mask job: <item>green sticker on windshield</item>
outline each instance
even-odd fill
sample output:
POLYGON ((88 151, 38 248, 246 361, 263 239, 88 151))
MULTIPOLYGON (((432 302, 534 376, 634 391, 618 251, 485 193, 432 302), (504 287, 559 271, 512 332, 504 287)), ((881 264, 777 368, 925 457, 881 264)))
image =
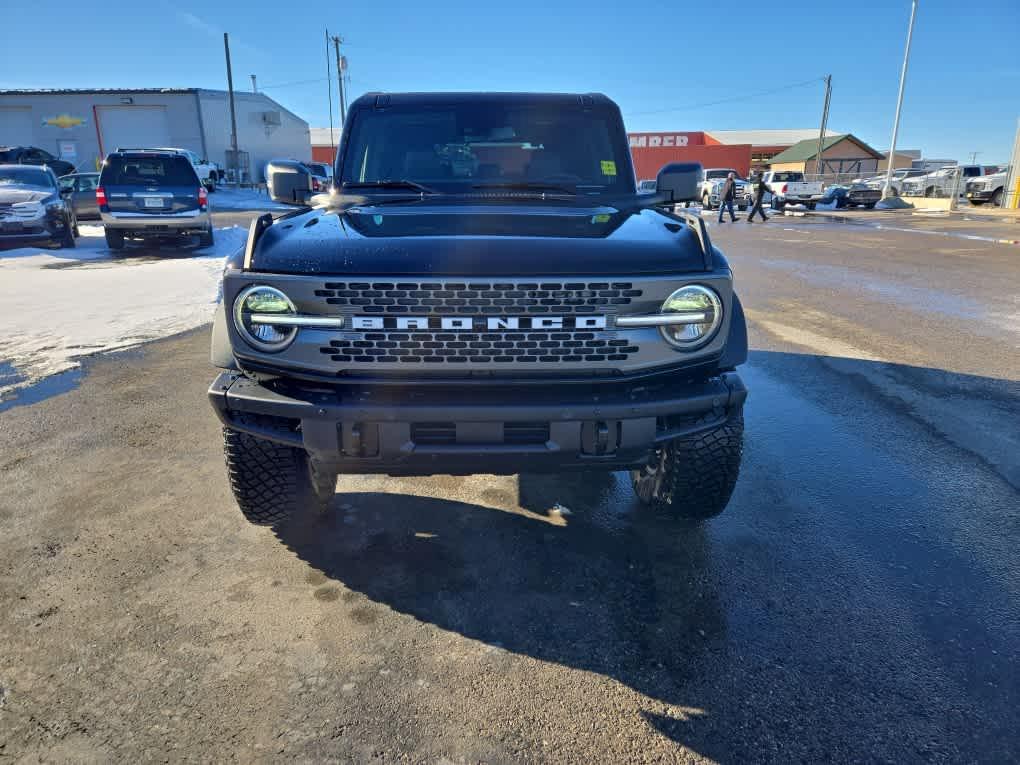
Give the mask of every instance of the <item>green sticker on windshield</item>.
POLYGON ((601 160, 601 170, 603 175, 608 176, 616 176, 617 174, 616 166, 615 161, 607 160, 601 160))
POLYGON ((610 214, 597 214, 592 216, 591 222, 594 224, 601 223, 607 223, 610 219, 610 214))

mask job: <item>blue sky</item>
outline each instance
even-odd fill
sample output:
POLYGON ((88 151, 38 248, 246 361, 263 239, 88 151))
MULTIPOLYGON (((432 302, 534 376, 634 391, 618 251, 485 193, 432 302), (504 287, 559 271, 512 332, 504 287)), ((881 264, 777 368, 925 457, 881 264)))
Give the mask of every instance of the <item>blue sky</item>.
MULTIPOLYGON (((248 73, 255 73, 266 92, 316 126, 328 125, 323 27, 344 35, 354 94, 370 90, 508 90, 603 91, 621 104, 629 130, 684 130, 807 127, 818 125, 823 97, 822 76, 834 76, 829 128, 854 133, 880 150, 888 147, 910 0, 726 2, 608 2, 571 0, 519 0, 505 4, 460 0, 386 0, 382 2, 268 2, 245 0, 76 3, 42 2, 5 19, 0 60, 0 87, 225 87, 221 32, 231 32, 235 88, 249 87, 248 73), (814 78, 816 82, 755 96, 814 78), (39 29, 68 31, 57 39, 39 29)), ((967 159, 974 150, 983 164, 1007 160, 1020 113, 1020 0, 986 0, 965 5, 955 0, 920 0, 899 143, 900 148, 922 148, 927 156, 967 159)))

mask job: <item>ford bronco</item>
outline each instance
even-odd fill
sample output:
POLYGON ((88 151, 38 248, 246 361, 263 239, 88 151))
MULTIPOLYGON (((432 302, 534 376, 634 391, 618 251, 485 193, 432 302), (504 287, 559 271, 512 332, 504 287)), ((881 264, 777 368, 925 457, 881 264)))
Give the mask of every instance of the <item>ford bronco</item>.
POLYGON ((705 519, 724 510, 736 482, 741 458, 745 388, 735 370, 747 357, 746 323, 727 260, 713 245, 701 218, 673 206, 697 198, 704 171, 696 164, 673 163, 659 171, 655 194, 638 194, 623 121, 617 105, 601 94, 369 94, 352 103, 339 147, 332 190, 291 213, 254 220, 244 249, 227 259, 212 340, 212 361, 221 371, 208 393, 223 426, 227 468, 234 495, 248 521, 280 523, 302 507, 328 505, 341 472, 404 475, 628 470, 638 499, 682 518, 705 519))

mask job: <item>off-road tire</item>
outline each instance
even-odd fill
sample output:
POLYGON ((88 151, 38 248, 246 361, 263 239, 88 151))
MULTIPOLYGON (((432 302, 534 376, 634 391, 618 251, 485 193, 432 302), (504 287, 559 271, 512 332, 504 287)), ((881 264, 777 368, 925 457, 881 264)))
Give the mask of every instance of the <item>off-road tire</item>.
POLYGON ((199 237, 199 247, 209 247, 213 245, 214 239, 213 229, 210 227, 207 231, 200 234, 199 237))
POLYGON ((714 430, 675 440, 657 449, 650 464, 643 469, 631 471, 632 486, 641 503, 656 509, 668 512, 678 519, 703 520, 719 515, 726 507, 737 481, 741 461, 743 436, 743 410, 732 414, 724 424, 714 430))
MULTIPOLYGON (((236 501, 242 513, 249 522, 260 525, 276 525, 290 518, 302 508, 308 507, 324 512, 335 491, 336 475, 312 464, 303 450, 270 441, 224 427, 224 453, 230 485, 236 501)), ((273 419, 254 415, 235 415, 240 424, 269 425, 273 419)))
POLYGON ((125 242, 123 233, 121 231, 111 230, 107 228, 104 231, 105 240, 107 245, 110 250, 120 250, 124 248, 125 242))

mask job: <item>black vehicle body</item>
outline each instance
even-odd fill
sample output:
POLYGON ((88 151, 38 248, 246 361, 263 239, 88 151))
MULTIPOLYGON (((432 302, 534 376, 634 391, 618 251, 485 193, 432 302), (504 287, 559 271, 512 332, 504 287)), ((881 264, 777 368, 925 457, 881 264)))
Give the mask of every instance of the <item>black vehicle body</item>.
POLYGON ((150 240, 198 236, 201 246, 211 246, 213 239, 211 214, 208 207, 207 192, 188 157, 174 150, 123 150, 110 153, 103 164, 96 193, 99 214, 104 226, 107 243, 113 249, 121 249, 126 239, 150 240))
MULTIPOLYGON (((239 434, 295 450, 328 476, 341 472, 399 474, 645 469, 662 445, 731 426, 740 418, 746 391, 734 369, 747 359, 747 330, 727 259, 713 246, 701 218, 673 210, 669 178, 660 173, 656 195, 637 194, 623 122, 613 101, 599 95, 467 94, 366 95, 351 104, 334 173, 335 192, 309 207, 275 219, 265 216, 253 223, 246 249, 226 261, 222 302, 214 327, 212 361, 222 369, 208 393, 233 447, 239 434), (597 140, 612 142, 613 159, 598 159, 606 184, 595 191, 567 193, 553 184, 496 182, 444 187, 433 171, 429 187, 397 179, 364 191, 349 172, 358 143, 358 122, 410 109, 456 108, 464 103, 495 111, 533 108, 558 120, 590 120, 606 127, 597 140), (658 325, 646 324, 677 291, 692 285, 712 292, 719 301, 714 328, 694 350, 672 348, 658 325), (242 311, 247 291, 269 287, 282 291, 293 305, 286 317, 302 323, 283 350, 254 348, 242 311)), ((482 137, 468 151, 501 151, 505 143, 482 137)), ((515 143, 543 161, 540 141, 515 143)), ((513 132, 499 126, 491 135, 506 136, 513 132)), ((415 156, 408 160, 423 166, 432 160, 415 156)), ((695 181, 687 198, 698 198, 695 181)))
POLYGON ((72 206, 61 192, 56 178, 49 168, 18 165, 0 165, 0 245, 16 246, 35 243, 51 243, 66 247, 74 247, 77 223, 72 206))
POLYGON ((37 147, 15 146, 0 147, 0 164, 22 164, 49 167, 57 177, 75 172, 75 166, 69 162, 58 158, 46 151, 37 147))

